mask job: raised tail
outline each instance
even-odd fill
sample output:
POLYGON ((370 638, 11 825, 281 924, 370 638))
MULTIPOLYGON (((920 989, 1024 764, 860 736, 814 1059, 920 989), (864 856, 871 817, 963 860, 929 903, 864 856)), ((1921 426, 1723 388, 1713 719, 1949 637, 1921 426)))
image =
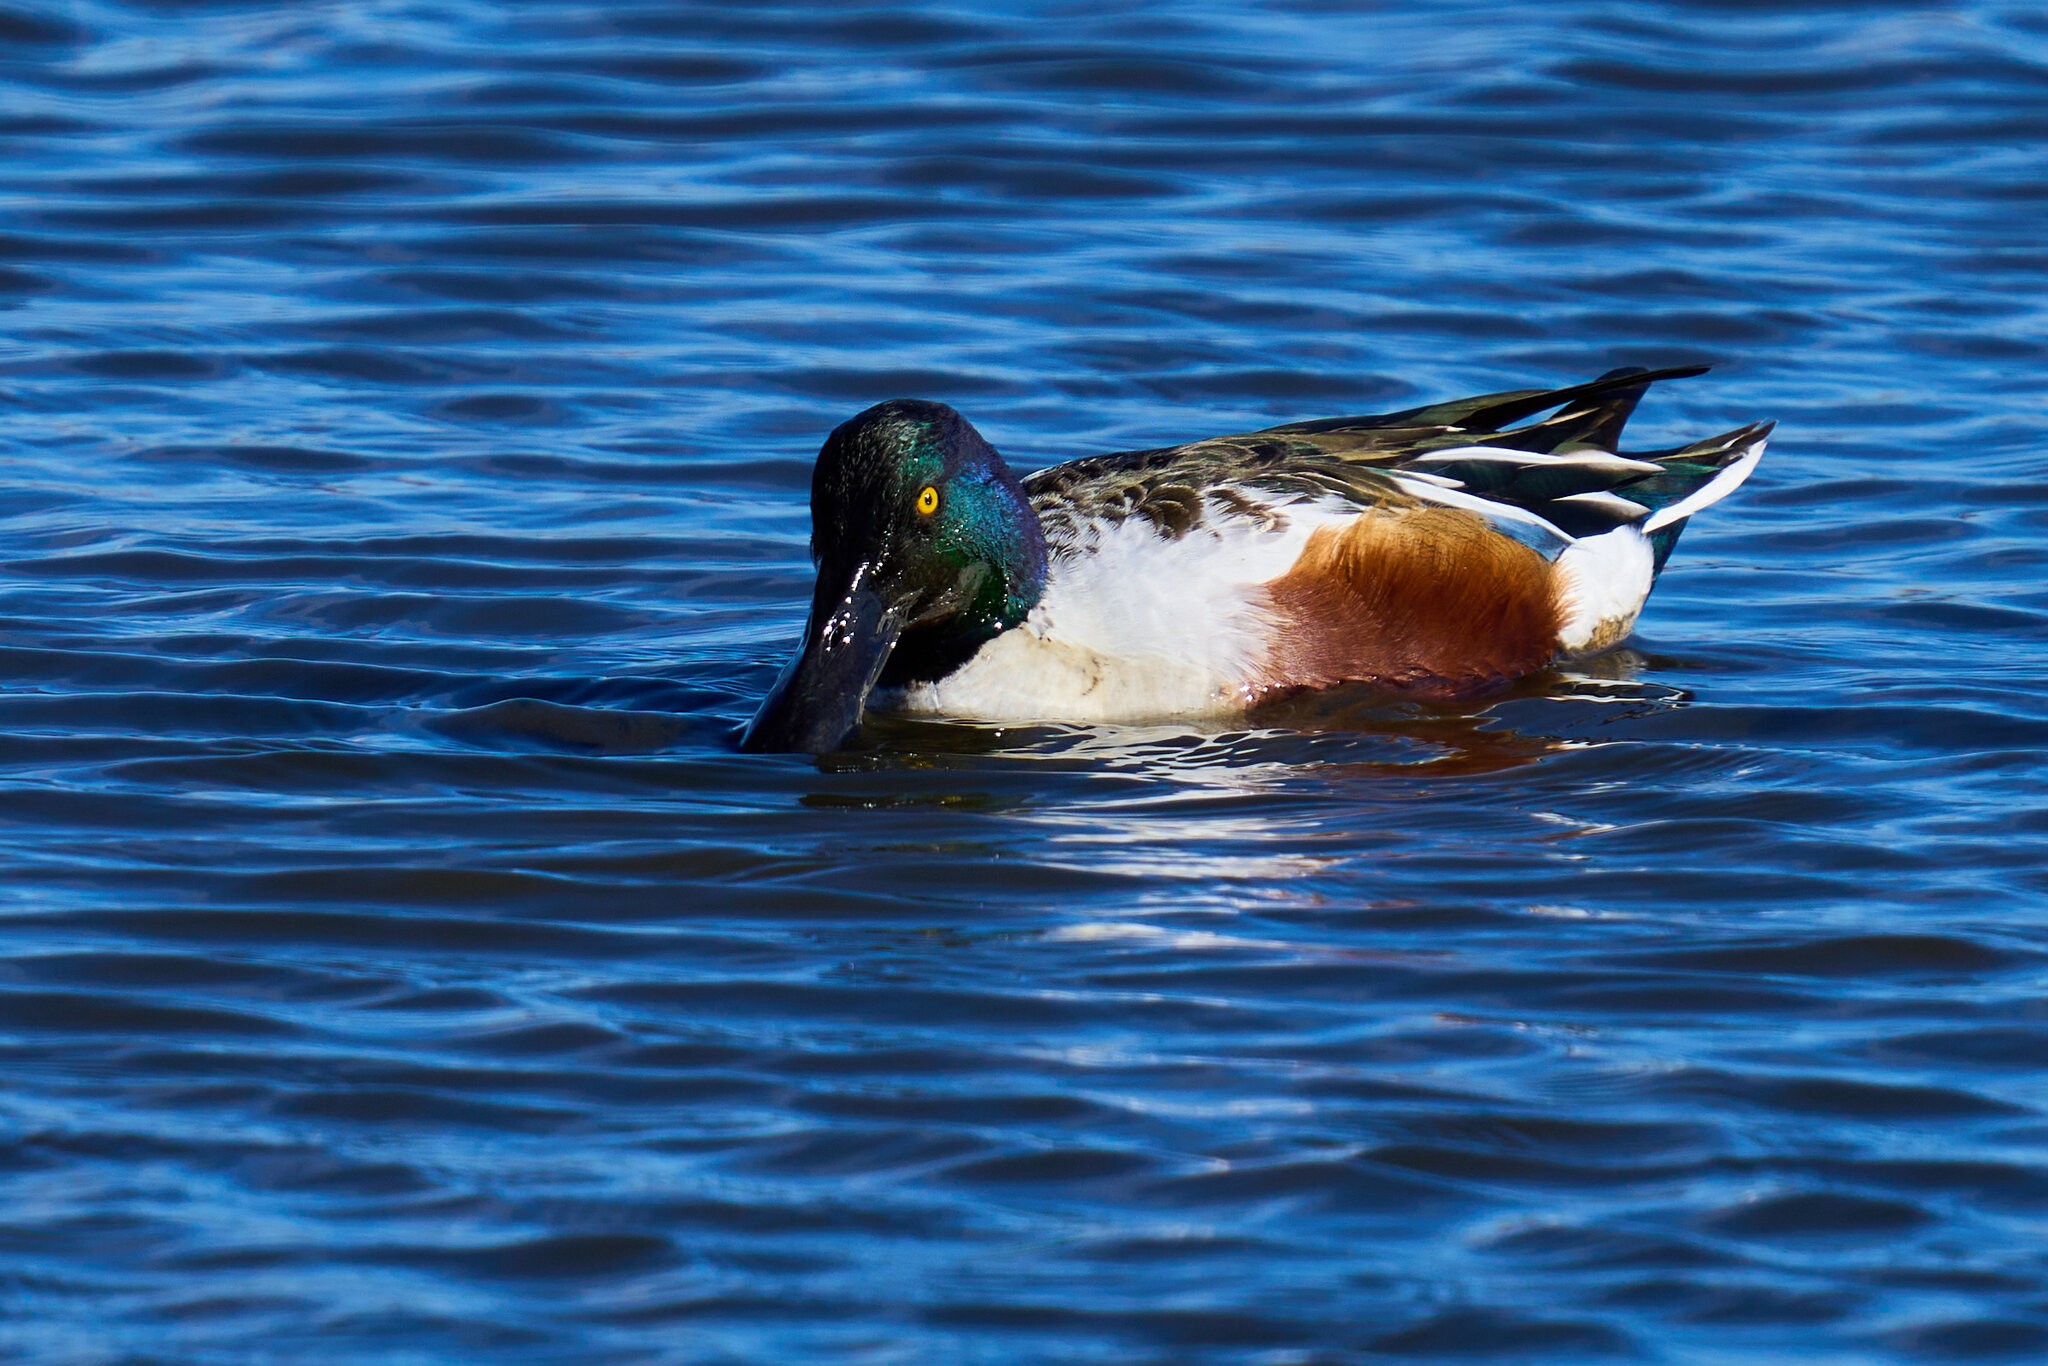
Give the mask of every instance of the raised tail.
POLYGON ((1756 468, 1775 424, 1766 420, 1668 452, 1632 455, 1662 467, 1663 472, 1627 486, 1625 497, 1651 510, 1639 528, 1653 546, 1655 570, 1660 573, 1690 517, 1727 496, 1743 483, 1756 468))

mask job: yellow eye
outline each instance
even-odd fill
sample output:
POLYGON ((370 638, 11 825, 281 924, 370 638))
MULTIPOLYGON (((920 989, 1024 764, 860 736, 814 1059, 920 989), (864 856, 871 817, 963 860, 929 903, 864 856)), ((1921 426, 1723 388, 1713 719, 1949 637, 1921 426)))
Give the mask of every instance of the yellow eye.
POLYGON ((917 497, 916 504, 917 511, 922 515, 929 515, 935 512, 939 505, 940 497, 936 486, 927 485, 921 489, 917 497))

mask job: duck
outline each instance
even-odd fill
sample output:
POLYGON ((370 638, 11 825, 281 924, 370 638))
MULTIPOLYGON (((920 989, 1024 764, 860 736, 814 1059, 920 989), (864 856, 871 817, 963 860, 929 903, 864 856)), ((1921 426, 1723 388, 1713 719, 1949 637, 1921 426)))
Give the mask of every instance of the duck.
POLYGON ((1490 393, 1378 415, 1311 420, 1165 447, 1086 456, 1020 477, 965 417, 941 402, 899 398, 874 405, 833 429, 818 454, 811 487, 813 594, 801 642, 739 738, 744 751, 824 754, 846 747, 870 708, 1003 723, 1109 724, 1242 716, 1279 697, 1349 684, 1427 700, 1474 697, 1563 662, 1608 650, 1628 636, 1689 519, 1734 491, 1758 465, 1773 425, 1762 421, 1672 449, 1622 452, 1621 431, 1650 385, 1706 373, 1698 366, 1616 368, 1585 384, 1490 393))

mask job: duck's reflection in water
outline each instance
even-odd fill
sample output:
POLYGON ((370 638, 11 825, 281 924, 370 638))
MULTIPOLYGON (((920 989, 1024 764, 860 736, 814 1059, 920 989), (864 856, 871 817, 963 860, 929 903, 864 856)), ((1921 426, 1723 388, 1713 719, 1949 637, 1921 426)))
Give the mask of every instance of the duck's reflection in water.
POLYGON ((1378 852, 1395 858, 1420 836, 1453 832, 1473 794, 1460 789, 1473 780, 1535 764, 1564 751, 1606 743, 1621 716, 1684 705, 1684 693, 1638 680, 1642 657, 1619 651, 1475 702, 1451 705, 1397 701, 1359 689, 1313 694, 1270 705, 1232 726, 1183 720, 1150 725, 1016 727, 878 717, 865 729, 863 750, 821 761, 822 772, 955 774, 977 790, 949 793, 944 804, 1003 812, 1035 862, 1130 876, 1143 882, 1145 901, 1182 910, 1243 908, 1247 901, 1316 897, 1318 875, 1378 852), (991 780, 1017 800, 990 799, 991 780))
POLYGON ((1644 658, 1632 651, 1617 650, 1477 699, 1446 703, 1397 700, 1367 689, 1336 689, 1284 698, 1233 720, 1190 718, 1148 724, 1019 726, 876 715, 865 725, 860 748, 821 760, 823 770, 980 767, 985 758, 1007 756, 1070 769, 1145 776, 1197 789, 1227 793, 1348 776, 1413 776, 1424 767, 1433 776, 1479 775, 1538 761, 1557 750, 1587 743, 1580 735, 1593 720, 1612 721, 1617 707, 1639 714, 1683 705, 1684 692, 1638 679, 1644 658))

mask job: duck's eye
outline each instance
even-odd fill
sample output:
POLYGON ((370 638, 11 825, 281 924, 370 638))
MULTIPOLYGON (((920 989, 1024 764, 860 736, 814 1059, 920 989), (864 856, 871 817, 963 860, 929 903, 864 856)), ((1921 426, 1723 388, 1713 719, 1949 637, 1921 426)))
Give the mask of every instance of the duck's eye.
POLYGON ((922 515, 929 516, 937 510, 940 500, 939 490, 934 486, 926 485, 920 491, 916 500, 917 511, 922 515))

